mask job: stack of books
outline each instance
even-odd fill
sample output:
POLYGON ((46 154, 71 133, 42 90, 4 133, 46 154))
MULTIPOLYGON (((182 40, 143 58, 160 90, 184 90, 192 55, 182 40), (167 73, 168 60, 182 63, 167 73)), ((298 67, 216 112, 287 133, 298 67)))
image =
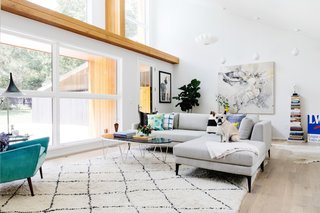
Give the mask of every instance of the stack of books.
POLYGON ((150 136, 139 135, 135 135, 134 137, 133 135, 133 139, 137 141, 151 141, 152 139, 152 137, 150 136))
POLYGON ((127 131, 123 131, 117 132, 113 134, 114 138, 132 138, 136 133, 136 131, 134 130, 125 130, 127 131))
POLYGON ((304 136, 304 132, 301 123, 301 109, 300 96, 296 93, 294 93, 291 98, 291 106, 290 125, 290 134, 288 138, 288 141, 304 142, 305 141, 304 136))

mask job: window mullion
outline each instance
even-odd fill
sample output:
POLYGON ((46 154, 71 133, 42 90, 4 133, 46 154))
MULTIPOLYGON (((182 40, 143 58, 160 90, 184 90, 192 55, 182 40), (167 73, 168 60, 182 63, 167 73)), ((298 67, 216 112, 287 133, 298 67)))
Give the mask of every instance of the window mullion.
POLYGON ((55 145, 59 145, 60 143, 60 109, 59 88, 59 45, 56 43, 52 45, 52 66, 53 70, 52 75, 52 91, 53 95, 52 102, 52 133, 53 137, 52 144, 55 145))

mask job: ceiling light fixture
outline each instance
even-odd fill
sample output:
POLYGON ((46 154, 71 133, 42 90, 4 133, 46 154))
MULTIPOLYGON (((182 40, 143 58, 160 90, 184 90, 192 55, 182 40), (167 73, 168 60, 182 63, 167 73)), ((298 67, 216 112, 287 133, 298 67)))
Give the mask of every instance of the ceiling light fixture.
POLYGON ((292 55, 294 56, 298 56, 300 52, 299 49, 295 48, 293 48, 291 52, 292 55))
POLYGON ((195 42, 201 44, 205 45, 209 45, 214 43, 218 41, 218 38, 209 33, 206 33, 198 35, 195 39, 195 42))

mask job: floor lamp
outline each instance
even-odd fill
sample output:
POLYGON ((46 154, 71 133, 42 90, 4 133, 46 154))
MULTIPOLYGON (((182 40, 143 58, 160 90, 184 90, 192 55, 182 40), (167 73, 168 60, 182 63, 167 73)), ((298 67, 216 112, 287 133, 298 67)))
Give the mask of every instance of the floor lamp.
POLYGON ((10 134, 10 129, 9 124, 10 126, 9 111, 9 98, 12 97, 19 97, 23 95, 21 91, 18 89, 13 80, 12 73, 10 73, 10 79, 9 84, 6 90, 0 95, 6 98, 7 102, 7 107, 6 105, 7 113, 7 126, 8 134, 10 134))

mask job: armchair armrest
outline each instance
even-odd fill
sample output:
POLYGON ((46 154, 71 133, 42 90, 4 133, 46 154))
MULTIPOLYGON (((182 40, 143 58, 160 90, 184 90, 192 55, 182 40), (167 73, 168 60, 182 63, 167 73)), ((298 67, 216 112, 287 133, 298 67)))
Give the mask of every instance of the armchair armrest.
POLYGON ((41 146, 40 144, 34 144, 34 145, 17 148, 12 150, 0 153, 0 183, 31 177, 35 172, 38 163, 41 146))
POLYGON ((49 141, 49 137, 44 137, 46 138, 42 138, 31 140, 25 141, 20 143, 10 144, 8 148, 8 151, 23 147, 29 146, 37 144, 39 144, 43 147, 45 148, 45 153, 47 153, 47 150, 49 141))

